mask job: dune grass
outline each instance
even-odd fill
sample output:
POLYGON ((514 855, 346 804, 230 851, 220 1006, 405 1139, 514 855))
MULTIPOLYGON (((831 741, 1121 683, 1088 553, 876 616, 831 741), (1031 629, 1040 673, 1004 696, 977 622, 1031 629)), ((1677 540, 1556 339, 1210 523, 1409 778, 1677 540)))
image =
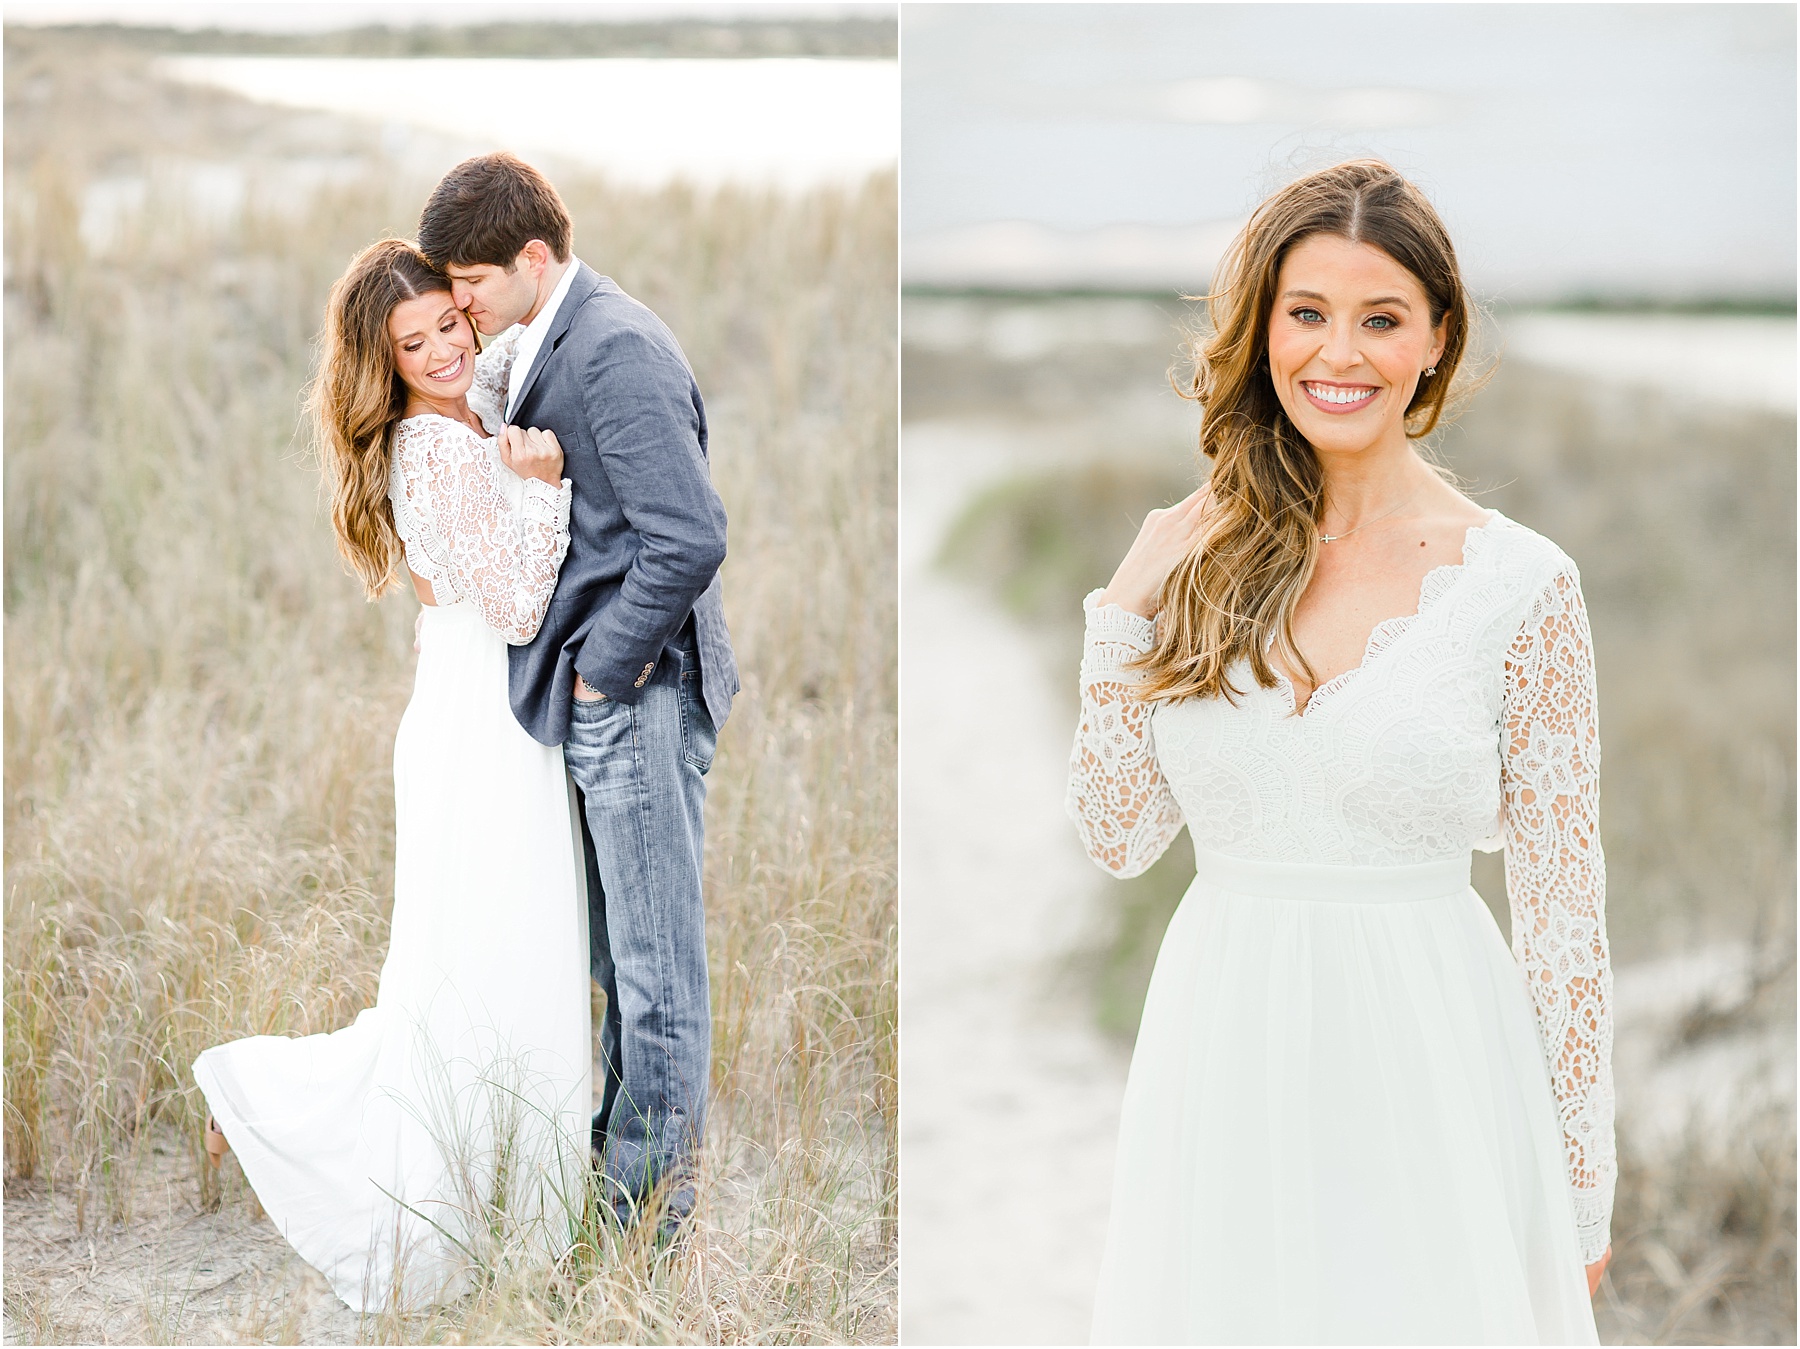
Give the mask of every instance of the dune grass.
MULTIPOLYGON (((8 1185, 53 1189, 85 1232, 142 1220, 148 1154, 179 1149, 188 1205, 253 1204, 229 1162, 223 1185, 203 1163, 192 1061, 205 1045, 248 1033, 300 1034, 342 1027, 373 999, 392 897, 392 737, 410 690, 412 599, 366 604, 336 558, 298 408, 327 287, 357 248, 384 233, 409 234, 429 183, 349 137, 353 168, 308 191, 249 192, 234 211, 208 210, 169 149, 228 158, 243 147, 218 128, 251 123, 265 139, 288 124, 217 95, 161 87, 130 54, 8 32, 6 188, 5 725, 5 1150, 8 1185), (102 238, 82 216, 120 178, 141 184, 102 238)), ((710 406, 713 472, 731 520, 724 598, 745 679, 709 781, 707 888, 715 1021, 714 1101, 697 1238, 670 1256, 616 1244, 557 1267, 500 1260, 474 1294, 425 1318, 364 1318, 367 1339, 786 1342, 891 1339, 895 1248, 895 180, 888 176, 796 197, 737 191, 630 191, 564 178, 579 253, 661 314, 682 340, 710 406)), ((184 1305, 163 1295, 154 1318, 159 1338, 184 1335, 184 1305)))

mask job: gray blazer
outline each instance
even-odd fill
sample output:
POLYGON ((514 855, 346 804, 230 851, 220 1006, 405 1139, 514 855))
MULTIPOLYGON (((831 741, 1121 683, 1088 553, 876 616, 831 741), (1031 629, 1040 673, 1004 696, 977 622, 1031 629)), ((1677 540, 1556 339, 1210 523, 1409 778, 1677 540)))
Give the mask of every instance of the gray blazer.
POLYGON ((740 683, 722 609, 719 569, 726 552, 726 516, 708 471, 706 421, 701 395, 675 337, 651 311, 583 263, 578 270, 522 386, 511 422, 554 431, 565 453, 564 475, 572 481, 571 543, 542 625, 532 643, 510 649, 510 702, 519 723, 539 742, 553 746, 567 739, 575 674, 612 700, 633 704, 653 677, 678 671, 677 641, 692 614, 705 704, 716 727, 724 723, 740 683))

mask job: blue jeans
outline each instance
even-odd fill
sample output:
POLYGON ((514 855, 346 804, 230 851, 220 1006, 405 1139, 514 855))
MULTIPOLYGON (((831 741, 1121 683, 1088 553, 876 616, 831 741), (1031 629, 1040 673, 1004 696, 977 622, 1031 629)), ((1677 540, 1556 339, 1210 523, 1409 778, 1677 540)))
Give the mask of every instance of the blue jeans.
POLYGON ((668 1180, 669 1217, 680 1220, 694 1207, 693 1159, 704 1133, 710 1069, 710 1007, 702 893, 704 778, 713 757, 716 732, 701 695, 699 659, 688 644, 677 662, 665 657, 636 704, 574 700, 564 760, 580 794, 588 893, 591 971, 608 998, 600 1032, 605 1094, 591 1125, 607 1198, 622 1223, 629 1224, 656 1185, 668 1180))

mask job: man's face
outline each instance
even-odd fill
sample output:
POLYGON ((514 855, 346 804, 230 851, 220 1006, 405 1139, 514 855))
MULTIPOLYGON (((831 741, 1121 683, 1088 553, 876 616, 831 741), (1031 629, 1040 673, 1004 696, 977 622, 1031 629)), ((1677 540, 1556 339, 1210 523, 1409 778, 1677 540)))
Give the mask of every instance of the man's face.
POLYGON ((535 304, 540 268, 534 269, 525 253, 521 253, 510 268, 490 264, 450 265, 445 269, 451 280, 453 302, 466 312, 478 330, 485 336, 497 335, 522 320, 535 304))

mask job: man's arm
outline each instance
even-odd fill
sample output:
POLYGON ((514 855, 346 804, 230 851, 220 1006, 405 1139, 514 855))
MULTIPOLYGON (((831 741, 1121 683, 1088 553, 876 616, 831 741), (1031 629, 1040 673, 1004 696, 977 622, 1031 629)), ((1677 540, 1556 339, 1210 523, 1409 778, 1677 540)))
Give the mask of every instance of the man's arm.
POLYGON ((639 699, 666 642, 676 633, 720 567, 726 551, 726 518, 701 450, 702 417, 686 365, 677 353, 644 333, 626 328, 603 340, 587 359, 582 378, 584 414, 613 492, 641 545, 617 592, 598 613, 575 661, 577 671, 589 686, 615 700, 631 703, 639 699))

